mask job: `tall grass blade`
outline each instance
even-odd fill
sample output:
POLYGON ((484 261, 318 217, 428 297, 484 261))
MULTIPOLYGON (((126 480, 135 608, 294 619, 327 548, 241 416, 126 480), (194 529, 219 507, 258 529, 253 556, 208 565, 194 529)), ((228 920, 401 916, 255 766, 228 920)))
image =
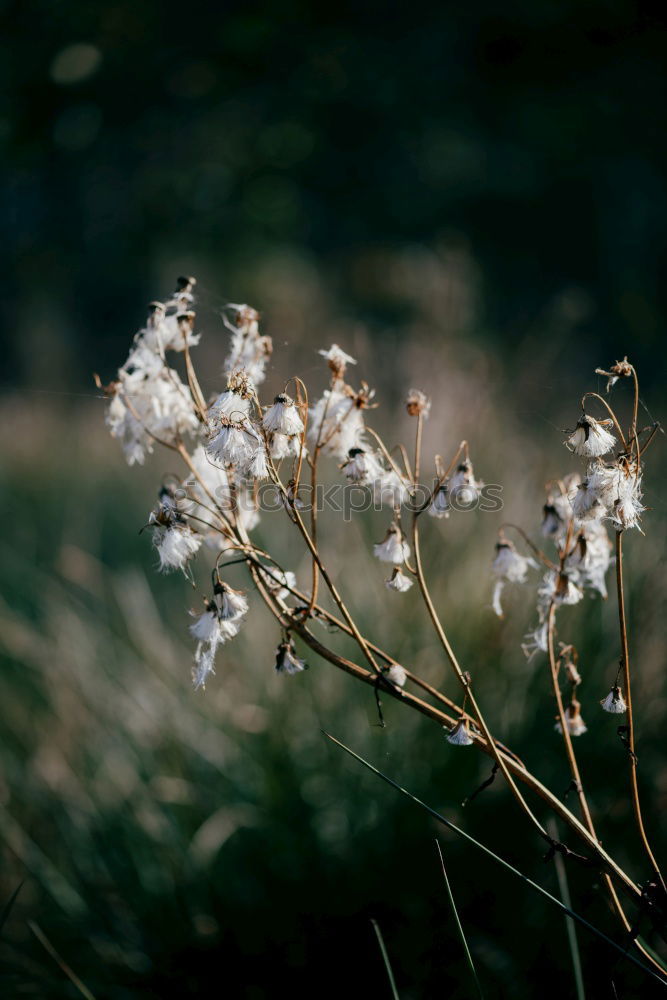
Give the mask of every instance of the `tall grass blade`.
POLYGON ((612 948, 663 986, 667 988, 667 978, 663 978, 637 959, 616 942, 558 899, 480 842, 440 814, 367 761, 340 741, 325 731, 322 732, 327 738, 387 783, 418 805, 446 827, 470 843, 485 854, 548 900, 562 912, 568 915, 604 941, 612 948))
POLYGON ((371 923, 374 929, 378 942, 389 981, 393 999, 400 1000, 387 950, 384 941, 379 925, 376 920, 371 918, 371 923))
POLYGON ((476 971, 474 963, 457 909, 454 897, 445 867, 443 853, 438 840, 436 839, 436 845, 440 859, 446 889, 458 932, 464 951, 469 969, 475 984, 476 990, 480 1000, 484 1000, 484 995, 476 971))
POLYGON ((38 925, 32 921, 28 920, 28 925, 31 931, 67 977, 79 991, 86 1000, 95 1000, 95 997, 69 966, 61 957, 38 925))
POLYGON ((4 927, 4 926, 7 921, 22 887, 24 883, 21 881, 16 888, 5 905, 0 916, 0 935, 4 927))
MULTIPOLYGON (((581 960, 575 924, 571 917, 566 916, 565 920, 568 943, 572 961, 577 1000, 585 1000, 585 992, 581 960)), ((562 857, 556 853, 554 860, 561 899, 566 906, 571 909, 571 899, 566 869, 562 857)), ((558 832, 555 820, 551 819, 547 824, 547 828, 552 838, 557 839, 558 832)))

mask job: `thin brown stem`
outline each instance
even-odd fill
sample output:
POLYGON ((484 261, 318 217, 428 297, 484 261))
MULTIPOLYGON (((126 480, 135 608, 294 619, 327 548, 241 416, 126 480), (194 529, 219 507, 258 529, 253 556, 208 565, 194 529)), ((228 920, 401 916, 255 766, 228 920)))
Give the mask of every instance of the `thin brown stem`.
POLYGON ((631 677, 623 581, 623 532, 619 530, 616 534, 616 575, 621 654, 625 690, 624 694, 627 707, 627 722, 626 731, 632 802, 637 827, 644 850, 652 866, 652 871, 659 880, 663 890, 666 891, 664 879, 649 843, 643 822, 637 776, 637 759, 635 751, 635 735, 632 696, 631 677))

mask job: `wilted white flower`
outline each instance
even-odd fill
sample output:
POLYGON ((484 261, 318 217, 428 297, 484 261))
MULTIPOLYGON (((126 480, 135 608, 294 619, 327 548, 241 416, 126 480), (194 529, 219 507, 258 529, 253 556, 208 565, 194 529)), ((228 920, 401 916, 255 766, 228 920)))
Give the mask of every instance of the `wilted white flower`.
POLYGON ((267 410, 262 421, 264 429, 270 433, 277 433, 289 436, 302 435, 304 428, 297 407, 292 399, 287 394, 283 393, 275 397, 273 405, 267 410))
POLYGON ((408 544, 405 540, 402 532, 399 526, 396 522, 392 522, 383 541, 374 545, 374 554, 379 560, 399 565, 408 559, 410 554, 410 548, 408 544))
POLYGON ((619 686, 613 686, 610 692, 600 703, 604 711, 614 714, 624 714, 627 710, 627 705, 623 697, 621 690, 619 686))
POLYGON ((566 560, 566 570, 571 579, 581 587, 596 590, 604 599, 607 595, 607 590, 605 577, 611 561, 611 544, 604 525, 599 521, 591 520, 582 522, 576 546, 566 560))
POLYGON ((539 652, 548 652, 547 626, 547 622, 543 621, 532 631, 525 635, 521 648, 524 654, 529 660, 539 652))
POLYGON ((641 502, 642 495, 641 486, 641 472, 619 465, 609 466, 599 462, 590 467, 588 479, 597 492, 599 499, 614 527, 618 530, 635 527, 639 528, 639 519, 645 508, 641 502))
POLYGON ((451 744, 457 746, 469 746, 473 744, 474 740, 470 734, 469 725, 467 719, 463 717, 446 735, 446 740, 451 744))
POLYGON ((421 391, 417 389, 410 389, 406 398, 406 407, 407 411, 410 416, 417 416, 421 414, 425 420, 429 416, 431 405, 430 399, 421 391))
POLYGON ((403 572, 400 566, 396 566, 393 571, 392 577, 389 580, 385 581, 385 585, 388 589, 403 593, 409 590, 413 585, 413 581, 407 576, 403 572))
POLYGON ((194 533, 185 522, 162 507, 158 513, 152 513, 150 523, 153 528, 153 544, 157 551, 160 563, 159 567, 162 572, 168 572, 178 569, 184 570, 188 562, 198 551, 202 540, 201 536, 194 533))
POLYGON ((218 612, 219 618, 223 621, 235 620, 246 614, 248 610, 248 603, 247 599, 243 593, 230 587, 229 585, 223 582, 215 585, 214 592, 214 601, 218 612))
POLYGON ((198 641, 195 653, 195 662, 192 674, 195 689, 203 688, 209 676, 214 673, 215 658, 218 647, 237 635, 240 628, 240 621, 223 621, 219 616, 218 609, 210 602, 206 602, 207 610, 196 618, 195 622, 190 627, 190 632, 198 641))
POLYGON ((577 488, 581 481, 578 473, 571 473, 556 484, 548 491, 543 510, 543 519, 541 529, 543 536, 558 540, 566 533, 567 525, 570 520, 572 513, 570 496, 575 497, 577 488))
POLYGON ((427 512, 430 516, 438 518, 449 517, 450 508, 449 497, 449 489, 447 484, 441 484, 434 494, 431 502, 428 508, 427 512))
POLYGON ((333 344, 328 350, 319 350, 319 354, 327 360, 330 369, 336 379, 341 379, 344 375, 348 364, 357 364, 356 360, 342 350, 337 344, 333 344))
POLYGON ((384 475, 385 471, 380 461, 376 455, 361 448, 352 448, 348 453, 346 461, 341 465, 341 469, 349 481, 361 485, 369 485, 380 479, 384 475))
POLYGON ((538 568, 534 558, 524 556, 519 553, 513 543, 503 538, 496 545, 496 553, 492 565, 492 571, 495 576, 512 582, 521 583, 525 582, 527 574, 529 568, 538 568))
POLYGON ((269 474, 266 451, 263 442, 256 449, 244 470, 244 474, 249 478, 259 480, 267 478, 269 474))
POLYGON ((306 669, 307 665, 304 660, 297 656, 293 641, 291 639, 280 644, 277 649, 276 654, 275 668, 277 672, 292 675, 299 673, 306 669))
MULTIPOLYGON (((566 725, 571 736, 580 736, 587 732, 587 728, 580 713, 580 703, 573 699, 565 710, 566 725)), ((562 727, 559 719, 554 726, 556 731, 562 734, 562 727)))
POLYGON ((211 459, 225 465, 238 465, 241 469, 245 469, 255 456, 260 439, 248 421, 239 422, 223 416, 220 420, 220 429, 213 436, 206 447, 207 453, 211 459))
POLYGON ((605 509, 600 500, 600 495, 595 483, 589 477, 572 489, 569 496, 574 517, 581 522, 598 519, 604 515, 605 509))
POLYGON ((454 500, 459 504, 466 506, 472 506, 478 499, 484 482, 475 480, 472 463, 468 458, 458 465, 456 471, 449 481, 448 486, 450 500, 454 500))
MULTIPOLYGON (((283 434, 275 433, 269 437, 269 450, 271 457, 274 461, 279 461, 285 458, 298 456, 301 448, 301 439, 298 437, 291 437, 283 434)), ((304 447, 304 454, 308 453, 304 447)))
POLYGON ((112 435, 120 441, 129 464, 143 464, 146 455, 153 452, 153 437, 171 442, 185 434, 195 432, 199 425, 189 390, 183 385, 177 372, 166 367, 164 361, 139 341, 132 349, 125 364, 118 372, 118 380, 105 389, 110 399, 105 421, 112 435))
POLYGON ((396 663, 390 666, 386 673, 387 678, 395 685, 402 688, 405 684, 407 679, 407 675, 404 667, 396 663))
POLYGON ((586 457, 597 457, 608 453, 615 445, 617 439, 605 428, 613 423, 609 420, 598 421, 588 415, 584 414, 578 422, 575 430, 569 436, 565 442, 568 448, 577 454, 586 457))
POLYGON ((263 567, 258 570, 261 575, 267 588, 280 600, 284 601, 291 596, 291 592, 289 588, 296 589, 297 583, 295 574, 291 571, 283 571, 273 566, 269 567, 263 567))
POLYGON ((553 599, 557 605, 572 605, 578 603, 583 597, 583 592, 570 578, 567 574, 550 570, 544 576, 538 591, 538 602, 545 611, 553 599))
POLYGON ((232 376, 241 370, 257 386, 265 379, 265 369, 272 352, 271 338, 259 334, 259 315, 256 310, 246 304, 228 304, 227 309, 233 311, 233 323, 223 315, 225 324, 232 334, 230 352, 225 362, 224 369, 227 374, 232 376))
POLYGON ((322 446, 326 451, 341 459, 345 459, 352 448, 364 447, 364 439, 365 427, 362 410, 358 405, 354 395, 337 388, 325 391, 323 395, 309 411, 309 437, 313 444, 322 446))
POLYGON ((509 582, 523 584, 526 580, 527 573, 529 568, 537 568, 537 563, 530 557, 525 557, 519 553, 513 543, 502 537, 496 545, 496 554, 492 564, 492 571, 497 580, 494 586, 492 600, 492 607, 498 617, 504 617, 501 602, 501 596, 505 582, 509 582))
POLYGON ((409 498, 410 494, 407 482, 393 468, 387 471, 383 471, 381 475, 372 482, 374 504, 377 506, 390 506, 395 509, 401 507, 409 498))
POLYGON ((217 420, 224 417, 237 421, 242 421, 249 415, 251 402, 250 396, 245 396, 236 391, 231 389, 227 389, 216 398, 209 408, 207 413, 207 417, 211 425, 217 420))

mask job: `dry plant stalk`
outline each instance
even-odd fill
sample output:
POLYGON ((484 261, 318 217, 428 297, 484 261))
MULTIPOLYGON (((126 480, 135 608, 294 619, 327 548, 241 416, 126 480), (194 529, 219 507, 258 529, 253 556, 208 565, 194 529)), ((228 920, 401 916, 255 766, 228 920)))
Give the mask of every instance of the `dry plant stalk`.
POLYGON ((630 426, 625 433, 607 398, 588 392, 581 401, 581 416, 564 444, 588 464, 583 478, 576 472, 548 484, 542 532, 555 548, 551 559, 518 526, 506 524, 500 530, 493 564, 493 609, 502 617, 501 593, 508 584, 524 584, 541 563, 544 572, 537 590, 538 623, 522 646, 527 656, 547 654, 561 735, 581 816, 577 816, 489 729, 469 673, 459 663, 431 597, 421 557, 420 532, 423 514, 446 519, 453 507, 476 505, 484 485, 475 478, 467 442, 462 442, 448 464, 435 455, 435 480, 430 491, 420 486, 423 426, 431 404, 420 390, 410 390, 405 403, 415 427, 412 461, 403 445, 391 450, 366 422, 375 394, 364 381, 357 390, 345 379, 354 360, 336 345, 320 352, 329 367, 330 385, 312 405, 302 379, 293 376, 270 406, 262 405, 258 394, 272 350, 271 340, 260 333, 258 312, 246 305, 228 305, 223 318, 232 339, 224 370, 226 389, 211 401, 203 395, 190 354, 200 337, 194 333, 194 278, 181 278, 167 303, 154 302, 117 379, 104 388, 109 400, 107 423, 113 436, 120 440, 129 464, 142 463, 157 443, 179 455, 185 466, 183 478, 165 481, 148 523, 162 571, 181 570, 194 585, 190 562, 209 553, 213 582, 189 628, 196 642, 192 680, 199 689, 212 677, 217 650, 237 635, 249 610, 247 596, 222 577, 227 566, 244 563, 256 590, 280 627, 274 667, 282 674, 299 674, 306 666, 295 645, 295 637, 328 662, 373 688, 382 720, 380 694, 395 698, 441 725, 451 746, 473 746, 493 759, 524 816, 548 845, 548 855, 557 852, 602 874, 615 912, 644 959, 666 976, 665 968, 636 941, 637 914, 647 914, 664 938, 667 892, 644 826, 638 787, 627 628, 623 587, 623 535, 641 527, 643 457, 658 427, 638 428, 639 387, 635 368, 625 359, 605 371, 608 392, 618 380, 631 380, 634 393, 630 426), (417 583, 430 621, 461 689, 461 703, 451 700, 363 634, 327 568, 319 541, 317 490, 321 455, 335 456, 348 483, 367 488, 376 505, 391 512, 386 536, 374 546, 374 556, 391 567, 386 587, 400 595, 417 583), (556 650, 556 619, 561 608, 579 602, 587 589, 604 595, 612 547, 605 524, 610 524, 616 536, 616 581, 620 636, 620 664, 601 709, 627 717, 619 732, 627 749, 631 796, 639 843, 650 866, 651 878, 641 886, 606 852, 599 839, 576 758, 574 740, 586 732, 576 694, 580 680, 575 647, 561 642, 556 650), (259 517, 259 493, 267 483, 276 492, 285 515, 309 552, 312 568, 309 593, 299 588, 294 574, 251 539, 259 517), (539 797, 580 839, 579 852, 552 837, 525 797, 528 791, 539 797), (332 630, 351 635, 360 650, 359 663, 344 657, 331 646, 332 630), (167 364, 167 352, 182 355, 185 380, 167 364), (603 419, 594 418, 585 409, 590 400, 604 411, 603 419), (318 599, 324 589, 337 609, 335 614, 318 599), (507 533, 514 532, 531 554, 523 555, 507 533), (310 488, 310 510, 302 500, 305 484, 310 488), (323 638, 315 632, 320 623, 328 626, 323 638))

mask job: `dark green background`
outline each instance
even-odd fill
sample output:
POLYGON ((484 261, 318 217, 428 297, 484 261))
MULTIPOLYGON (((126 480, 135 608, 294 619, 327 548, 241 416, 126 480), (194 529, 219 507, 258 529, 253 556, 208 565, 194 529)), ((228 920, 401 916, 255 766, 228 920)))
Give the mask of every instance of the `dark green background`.
MULTIPOLYGON (((324 743, 318 727, 326 725, 555 892, 555 875, 500 782, 465 811, 457 805, 489 772, 485 761, 446 748, 440 731, 390 706, 387 731, 376 730, 372 696, 317 663, 293 688, 272 686, 273 631, 258 611, 203 700, 192 697, 184 581, 150 579, 158 623, 142 633, 122 600, 138 569, 153 572, 148 541, 140 537, 165 459, 135 475, 103 433, 101 401, 87 399, 93 369, 112 376, 150 299, 167 294, 177 273, 197 274, 211 391, 224 348, 214 311, 229 299, 256 304, 279 348, 271 375, 277 385, 295 370, 323 386, 313 353, 334 339, 361 358, 355 375, 379 384, 379 420, 394 441, 400 397, 416 371, 434 400, 428 448, 447 450, 469 434, 480 475, 504 485, 510 513, 537 534, 543 481, 573 467, 560 442, 584 389, 598 387, 592 370, 628 352, 640 370, 647 407, 661 417, 664 353, 666 16, 641 3, 564 2, 332 5, 67 1, 3 4, 1 73, 3 316, 2 500, 8 540, 2 549, 2 716, 6 785, 0 783, 0 826, 7 851, 1 904, 23 877, 25 885, 3 933, 2 968, 8 996, 71 998, 78 994, 27 928, 35 920, 98 998, 170 997, 389 996, 369 918, 380 920, 403 999, 472 996, 441 883, 430 822, 324 743), (228 806, 253 812, 205 863, 192 861, 190 844, 213 813, 228 806), (69 86, 53 80, 54 58, 75 42, 96 45, 102 58, 95 74, 69 86), (430 274, 436 260, 436 285, 461 267, 474 304, 468 320, 439 307, 430 274), (266 723, 255 730, 234 716, 235 699, 259 705, 266 723), (83 899, 83 910, 64 905, 53 870, 83 899), (442 405, 451 395, 460 403, 450 426, 442 427, 442 405), (130 724, 136 705, 147 707, 146 730, 130 724), (155 778, 176 780, 176 791, 161 792, 155 778)), ((497 520, 428 525, 426 560, 457 651, 472 668, 493 722, 554 790, 564 793, 569 776, 552 727, 553 706, 543 661, 527 666, 518 648, 533 596, 514 596, 508 621, 499 625, 488 613, 488 567, 497 520)), ((443 839, 450 876, 488 997, 574 996, 562 919, 447 836, 443 839)), ((629 544, 630 610, 639 677, 642 779, 649 827, 665 845, 664 506, 657 446, 648 480, 647 536, 629 544)), ((618 654, 613 599, 575 608, 563 632, 579 645, 586 678, 584 709, 593 733, 581 742, 582 761, 608 844, 638 880, 647 876, 632 828, 623 755, 612 720, 595 717, 618 654)), ((383 615, 381 576, 362 554, 385 530, 378 520, 331 544, 341 579, 356 588, 361 624, 454 693, 413 594, 400 614, 383 615)), ((641 978, 582 935, 587 996, 604 998, 652 995, 641 978)), ((575 868, 570 873, 576 907, 610 933, 618 933, 597 887, 575 868)), ((267 521, 259 538, 276 541, 267 521)))

